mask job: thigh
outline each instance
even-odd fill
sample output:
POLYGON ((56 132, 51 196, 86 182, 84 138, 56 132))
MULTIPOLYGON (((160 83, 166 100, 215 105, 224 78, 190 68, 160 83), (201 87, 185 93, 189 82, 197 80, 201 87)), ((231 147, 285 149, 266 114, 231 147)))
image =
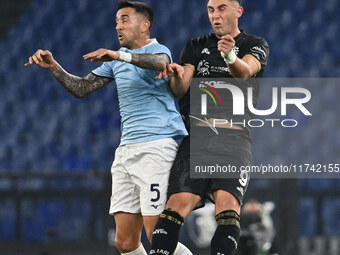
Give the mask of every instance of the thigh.
POLYGON ((115 159, 111 169, 112 179, 112 192, 110 204, 110 214, 113 215, 114 213, 121 212, 136 214, 140 213, 140 209, 139 196, 140 190, 126 170, 125 165, 125 158, 121 155, 124 155, 126 148, 119 147, 116 151, 115 159))
MULTIPOLYGON (((170 202, 171 197, 182 197, 182 195, 176 195, 179 194, 184 194, 184 196, 191 194, 199 196, 202 200, 197 204, 197 208, 203 207, 206 199, 206 191, 209 183, 209 179, 190 178, 190 138, 189 136, 184 138, 180 146, 174 162, 171 169, 170 173, 168 189, 168 197, 170 202)), ((175 200, 180 200, 179 198, 175 200)))
POLYGON ((145 143, 138 147, 134 147, 134 158, 135 160, 133 164, 129 165, 128 170, 129 173, 132 177, 135 184, 139 186, 140 192, 139 197, 142 216, 153 216, 160 215, 164 208, 165 207, 168 182, 170 170, 177 153, 177 143, 172 139, 168 138, 145 143))
POLYGON ((231 194, 238 200, 239 204, 242 204, 243 199, 247 189, 249 183, 250 177, 249 173, 246 171, 241 171, 243 166, 250 166, 252 161, 251 148, 251 142, 249 138, 242 135, 233 134, 231 135, 227 135, 218 141, 214 138, 211 143, 209 152, 211 153, 213 159, 221 165, 229 165, 234 167, 237 171, 233 174, 227 173, 224 177, 220 178, 211 179, 210 189, 213 192, 220 190, 225 191, 231 194), (223 143, 221 144, 221 140, 223 143))
MULTIPOLYGON (((243 172, 240 171, 237 175, 239 176, 234 176, 227 178, 221 178, 211 179, 210 188, 211 192, 213 193, 220 190, 223 191, 227 192, 234 196, 237 200, 239 204, 242 204, 247 188, 249 183, 250 177, 249 173, 245 171, 243 172)), ((243 160, 242 162, 237 158, 230 156, 225 156, 226 160, 232 165, 237 167, 237 169, 240 169, 241 163, 243 166, 243 160)))

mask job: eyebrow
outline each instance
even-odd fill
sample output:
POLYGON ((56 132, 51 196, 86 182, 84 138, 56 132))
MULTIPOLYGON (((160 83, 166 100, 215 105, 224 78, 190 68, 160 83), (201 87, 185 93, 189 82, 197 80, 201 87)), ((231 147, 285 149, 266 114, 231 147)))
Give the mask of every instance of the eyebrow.
POLYGON ((118 19, 129 18, 129 15, 127 14, 122 14, 120 17, 116 17, 116 22, 118 19))
MULTIPOLYGON (((227 4, 222 4, 218 6, 217 9, 221 8, 222 7, 228 7, 227 4)), ((213 7, 209 5, 208 4, 208 8, 213 9, 215 8, 213 7)))

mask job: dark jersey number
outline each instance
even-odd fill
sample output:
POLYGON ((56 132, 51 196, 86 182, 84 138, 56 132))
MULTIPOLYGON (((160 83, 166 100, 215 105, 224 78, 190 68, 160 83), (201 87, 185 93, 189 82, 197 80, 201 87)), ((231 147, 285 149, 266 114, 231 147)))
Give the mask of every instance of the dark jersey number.
POLYGON ((160 198, 160 192, 158 188, 159 186, 159 184, 151 184, 150 188, 151 192, 156 192, 156 198, 151 198, 151 202, 157 202, 160 198))

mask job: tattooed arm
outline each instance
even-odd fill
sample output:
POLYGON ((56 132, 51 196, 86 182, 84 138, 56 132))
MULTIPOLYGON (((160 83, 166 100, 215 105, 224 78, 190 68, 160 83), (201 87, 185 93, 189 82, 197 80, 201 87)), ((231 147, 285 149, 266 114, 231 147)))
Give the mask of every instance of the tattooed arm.
MULTIPOLYGON (((130 63, 141 68, 145 69, 149 69, 159 71, 163 71, 167 64, 170 64, 170 59, 168 55, 164 53, 154 54, 149 54, 145 53, 141 54, 132 53, 131 56, 132 57, 130 63)), ((83 56, 85 60, 89 59, 93 62, 104 61, 121 60, 121 52, 117 51, 113 51, 105 49, 100 49, 93 52, 87 54, 83 56)))
POLYGON ((159 71, 163 71, 165 67, 169 64, 170 64, 170 59, 168 55, 164 53, 159 53, 161 54, 132 54, 132 58, 131 63, 141 68, 145 69, 149 69, 159 71))
POLYGON ((42 67, 49 69, 51 73, 62 86, 71 94, 76 98, 80 98, 84 97, 101 88, 106 85, 114 79, 98 76, 91 73, 86 76, 82 78, 68 73, 54 60, 52 54, 48 51, 38 50, 34 55, 29 58, 29 62, 26 63, 25 66, 36 64, 42 67))
POLYGON ((72 95, 77 98, 82 98, 103 87, 113 80, 113 79, 105 77, 98 76, 91 73, 86 76, 82 78, 68 73, 58 64, 50 67, 49 69, 52 74, 61 85, 72 95))

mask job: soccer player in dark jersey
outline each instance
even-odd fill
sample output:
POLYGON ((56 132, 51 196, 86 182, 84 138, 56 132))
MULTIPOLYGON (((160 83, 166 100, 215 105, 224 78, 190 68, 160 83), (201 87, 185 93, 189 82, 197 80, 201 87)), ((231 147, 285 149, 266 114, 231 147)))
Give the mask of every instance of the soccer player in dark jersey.
MULTIPOLYGON (((251 141, 249 137, 249 127, 238 125, 224 125, 219 127, 219 135, 212 135, 208 123, 200 128, 199 137, 192 133, 184 139, 180 147, 171 171, 168 190, 169 200, 156 226, 152 241, 152 246, 150 254, 156 255, 163 254, 172 254, 176 246, 180 228, 191 211, 203 205, 207 196, 210 192, 215 203, 215 212, 217 224, 217 228, 211 242, 211 255, 231 255, 235 253, 240 235, 240 207, 249 182, 249 174, 244 174, 237 179, 230 178, 224 179, 196 179, 190 178, 190 154, 198 148, 190 148, 190 139, 202 139, 202 147, 214 148, 217 143, 224 150, 223 160, 239 167, 251 164, 251 141)), ((181 114, 185 117, 188 130, 189 122, 190 101, 189 86, 192 78, 246 78, 262 77, 267 61, 269 50, 267 42, 259 37, 247 34, 238 28, 238 19, 243 15, 243 9, 241 5, 241 0, 209 0, 207 4, 208 17, 215 32, 189 41, 182 52, 179 65, 175 63, 169 64, 157 78, 172 76, 170 85, 174 95, 178 97, 181 114)), ((259 91, 259 84, 256 80, 253 86, 253 103, 256 103, 259 91)), ((232 117, 231 102, 223 102, 227 105, 222 109, 227 117, 232 117)), ((248 120, 253 116, 247 109, 243 117, 248 120)), ((213 119, 208 120, 212 123, 213 119)))

